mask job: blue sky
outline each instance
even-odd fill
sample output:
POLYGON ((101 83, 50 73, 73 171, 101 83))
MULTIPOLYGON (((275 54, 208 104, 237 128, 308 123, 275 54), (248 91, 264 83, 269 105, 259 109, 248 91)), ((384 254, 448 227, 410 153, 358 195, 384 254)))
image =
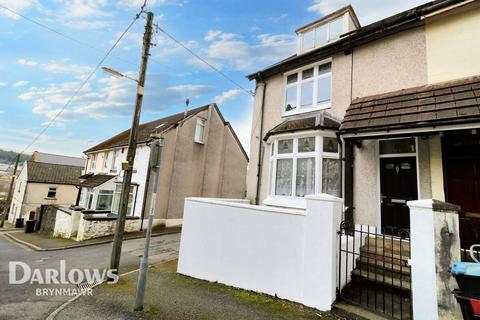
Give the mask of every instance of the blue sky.
MULTIPOLYGON (((90 45, 90 47, 72 42, 0 8, 0 148, 20 151, 35 137, 70 97, 129 23, 143 0, 54 0, 50 1, 30 0, 0 0, 0 4, 90 45)), ((254 83, 245 79, 245 75, 276 62, 294 53, 296 46, 294 29, 316 19, 349 3, 353 5, 363 25, 410 8, 423 2, 418 0, 275 0, 252 1, 248 0, 149 0, 148 7, 155 15, 155 22, 247 89, 253 89, 254 83)), ((226 119, 230 121, 248 152, 252 105, 252 98, 197 60, 159 32, 154 38, 156 46, 151 49, 152 58, 148 68, 145 98, 142 113, 142 122, 148 121, 183 111, 185 98, 189 96, 191 108, 216 101, 226 119)), ((61 116, 27 152, 36 150, 78 156, 87 148, 129 127, 134 101, 135 83, 125 79, 116 79, 98 71, 61 116)), ((104 64, 137 78, 141 41, 145 19, 140 18, 104 64)))

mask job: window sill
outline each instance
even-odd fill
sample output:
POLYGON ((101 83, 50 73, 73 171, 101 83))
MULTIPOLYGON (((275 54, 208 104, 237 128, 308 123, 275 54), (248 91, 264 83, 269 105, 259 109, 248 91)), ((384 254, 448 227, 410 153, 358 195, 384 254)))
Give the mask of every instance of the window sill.
POLYGON ((325 104, 317 106, 313 108, 301 109, 295 109, 292 111, 287 111, 289 112, 283 111, 282 116, 283 117, 287 117, 300 114, 304 114, 316 111, 324 110, 329 109, 332 107, 331 103, 327 103, 329 104, 325 104))
POLYGON ((281 207, 289 208, 302 209, 306 210, 306 202, 305 198, 301 197, 278 196, 274 195, 269 195, 262 203, 263 205, 281 207))
POLYGON ((57 198, 47 197, 45 198, 43 199, 45 200, 57 200, 57 198))
POLYGON ((201 141, 194 140, 195 143, 199 144, 204 145, 204 143, 205 142, 201 141))

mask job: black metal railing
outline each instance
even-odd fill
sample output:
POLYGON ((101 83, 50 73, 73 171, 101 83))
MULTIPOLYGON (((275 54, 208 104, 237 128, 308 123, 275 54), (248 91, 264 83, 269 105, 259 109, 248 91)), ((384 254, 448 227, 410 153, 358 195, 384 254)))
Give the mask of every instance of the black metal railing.
POLYGON ((405 232, 400 236, 389 235, 379 232, 376 227, 361 225, 352 226, 342 222, 339 233, 339 256, 337 290, 337 298, 360 306, 393 319, 412 319, 411 298, 411 271, 408 261, 410 257, 410 242, 405 232))
POLYGON ((478 261, 480 261, 480 250, 470 249, 469 247, 467 248, 461 248, 461 252, 460 253, 461 257, 461 261, 466 262, 474 262, 473 258, 472 260, 472 255, 478 261))

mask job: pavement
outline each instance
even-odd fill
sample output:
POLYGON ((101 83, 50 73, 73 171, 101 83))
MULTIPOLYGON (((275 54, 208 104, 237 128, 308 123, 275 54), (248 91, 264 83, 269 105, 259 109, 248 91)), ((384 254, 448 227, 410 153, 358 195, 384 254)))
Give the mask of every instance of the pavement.
MULTIPOLYGON (((15 241, 36 251, 46 251, 61 250, 70 248, 74 248, 109 243, 113 241, 113 236, 109 236, 85 240, 83 241, 77 241, 70 239, 56 238, 43 234, 37 232, 33 233, 24 233, 22 229, 13 229, 17 231, 19 230, 23 232, 10 232, 6 233, 6 236, 15 241)), ((182 228, 159 228, 153 230, 152 237, 156 237, 165 234, 180 233, 182 228)), ((145 231, 138 232, 125 233, 124 238, 126 240, 145 238, 145 231)))
MULTIPOLYGON (((9 263, 14 261, 26 263, 32 271, 38 269, 41 274, 45 275, 45 270, 50 268, 59 270, 61 260, 65 260, 67 273, 74 268, 85 269, 104 269, 108 266, 112 247, 111 243, 52 251, 35 251, 8 238, 5 233, 0 233, 0 240, 0 294, 0 319, 35 319, 44 319, 62 304, 69 300, 72 296, 56 295, 37 295, 37 289, 50 288, 58 288, 60 285, 41 285, 34 283, 10 284, 9 277, 9 263)), ((155 237, 151 239, 150 264, 159 263, 172 260, 177 258, 180 240, 180 233, 155 237)), ((120 270, 120 274, 137 269, 142 255, 145 239, 128 240, 123 243, 120 270)), ((18 281, 22 276, 24 272, 20 271, 14 276, 18 281)), ((15 233, 7 233, 10 235, 15 233)))
MULTIPOLYGON (((10 223, 6 220, 5 220, 3 228, 0 228, 0 233, 4 232, 17 231, 21 230, 23 229, 15 228, 13 224, 10 223)), ((0 218, 1 220, 1 216, 0 214, 0 218)))
POLYGON ((332 312, 321 312, 317 310, 305 307, 299 304, 269 296, 192 278, 176 274, 176 261, 172 261, 153 266, 149 269, 144 311, 140 312, 133 311, 138 273, 132 273, 122 277, 117 284, 103 284, 95 288, 92 296, 83 296, 64 307, 53 319, 61 320, 82 319, 88 320, 105 319, 178 319, 184 320, 219 319, 243 320, 248 319, 277 319, 282 320, 305 319, 363 319, 335 308, 332 312))

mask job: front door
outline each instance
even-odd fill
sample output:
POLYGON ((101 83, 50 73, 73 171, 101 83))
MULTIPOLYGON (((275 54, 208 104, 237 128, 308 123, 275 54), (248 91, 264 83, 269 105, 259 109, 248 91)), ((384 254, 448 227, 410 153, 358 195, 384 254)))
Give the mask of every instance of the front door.
POLYGON ((409 237, 410 222, 409 215, 409 209, 407 205, 407 201, 418 199, 417 182, 417 178, 416 157, 393 157, 391 158, 380 158, 380 178, 381 200, 381 220, 382 232, 385 234, 403 237, 409 237))
POLYGON ((446 201, 460 206, 461 208, 459 219, 460 229, 460 236, 462 248, 468 248, 471 244, 480 243, 480 135, 467 132, 447 133, 442 140, 442 151, 444 155, 444 183, 446 194, 446 201))

